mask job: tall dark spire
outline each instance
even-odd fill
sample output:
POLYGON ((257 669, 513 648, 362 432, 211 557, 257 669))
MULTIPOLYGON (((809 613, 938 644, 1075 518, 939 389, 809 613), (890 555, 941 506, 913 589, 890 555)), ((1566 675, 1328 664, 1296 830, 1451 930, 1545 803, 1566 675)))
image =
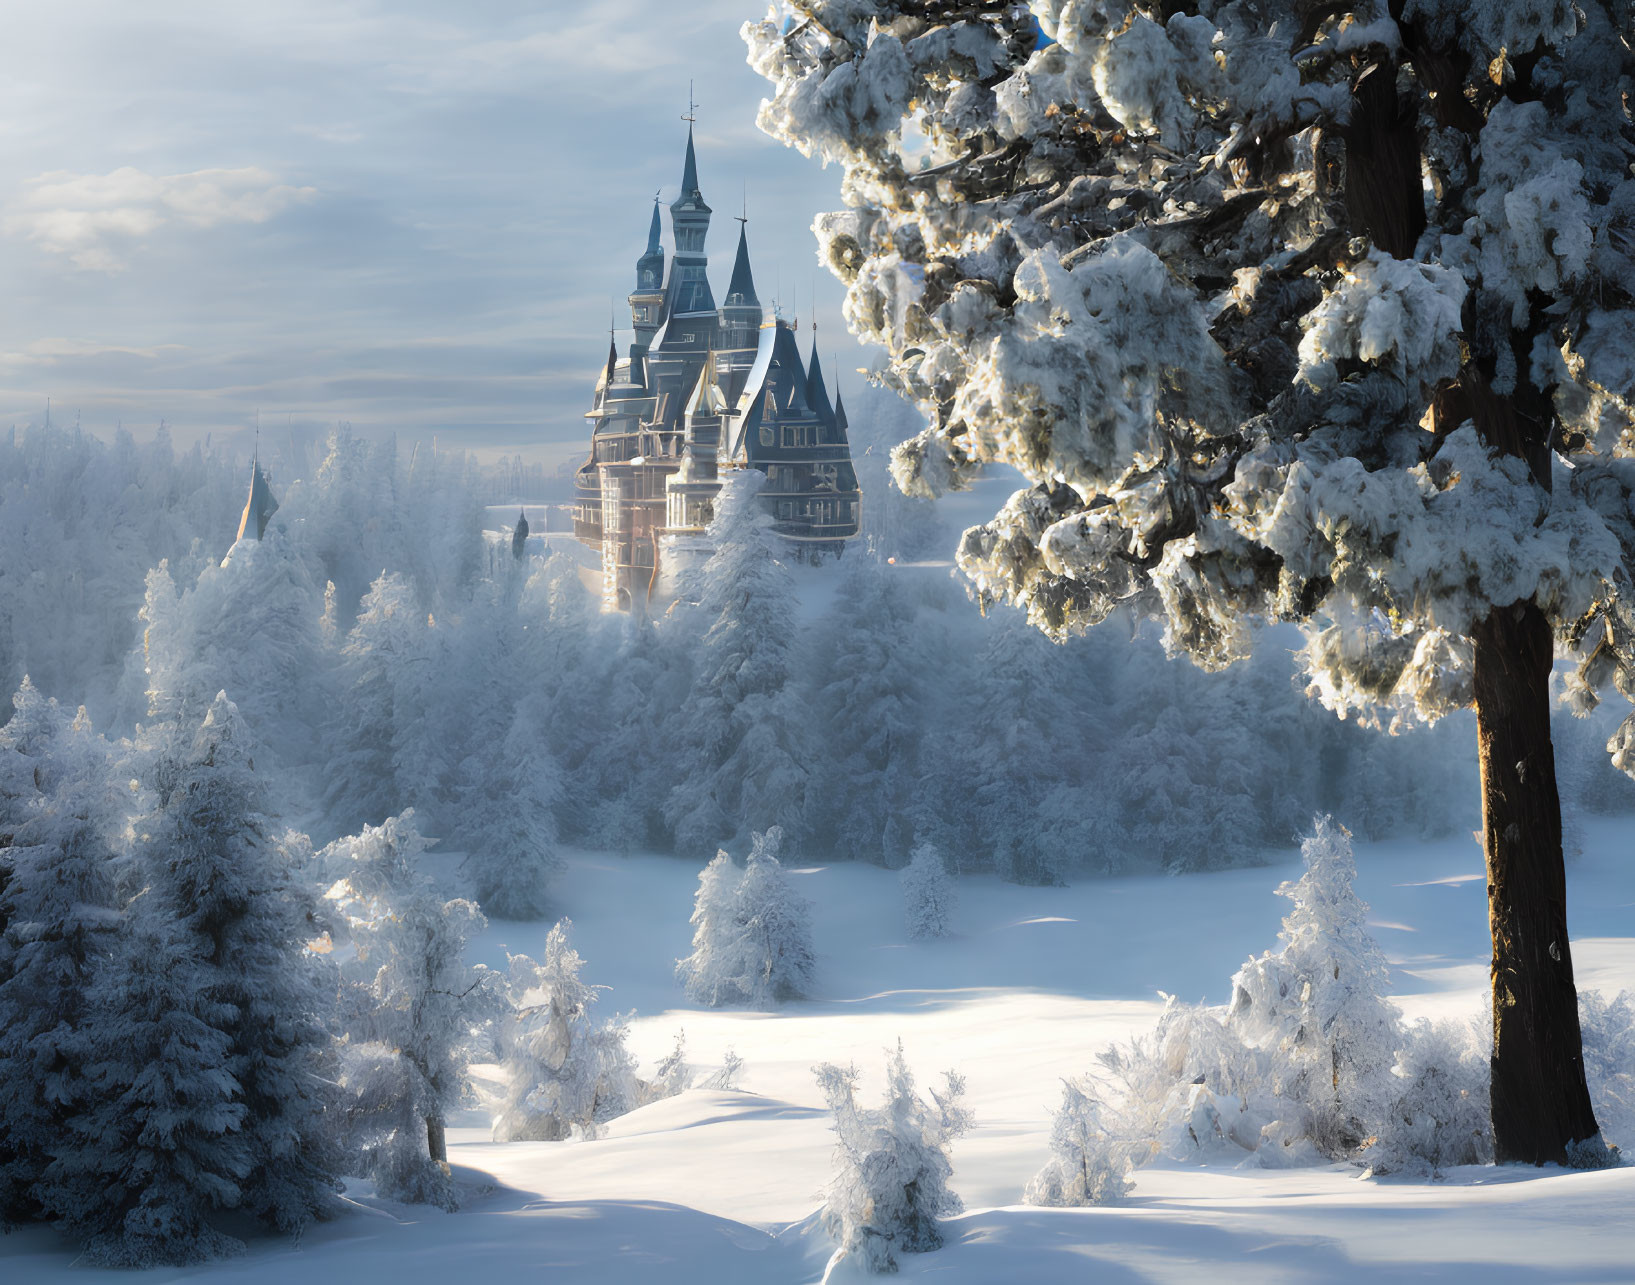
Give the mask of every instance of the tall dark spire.
POLYGON ((637 262, 637 290, 642 292, 656 290, 662 287, 664 271, 664 254, 661 242, 661 228, 658 198, 655 194, 646 250, 637 262))
POLYGON ((671 277, 668 290, 667 311, 670 316, 690 315, 714 312, 716 307, 708 280, 705 244, 711 213, 699 190, 690 109, 688 119, 689 125, 681 192, 670 206, 674 239, 671 277))
POLYGON ((837 432, 843 440, 849 428, 849 424, 844 407, 842 395, 837 382, 834 410, 837 432))
POLYGON ((242 515, 236 539, 242 540, 252 536, 257 540, 263 539, 267 523, 279 507, 260 469, 258 457, 252 462, 252 475, 249 494, 242 515))
POLYGON ((610 347, 606 370, 606 385, 611 386, 614 382, 618 353, 615 339, 610 329, 610 347))
POLYGON ((814 319, 811 355, 808 367, 805 395, 805 402, 818 416, 823 423, 830 424, 834 423, 834 411, 827 392, 821 367, 817 343, 816 323, 814 319))
POLYGON ((759 306, 752 275, 747 244, 747 220, 742 220, 736 258, 726 298, 727 305, 739 304, 759 306))
POLYGON ((702 198, 698 180, 696 159, 692 128, 690 124, 685 154, 684 171, 681 184, 680 201, 686 201, 690 196, 701 203, 702 198))

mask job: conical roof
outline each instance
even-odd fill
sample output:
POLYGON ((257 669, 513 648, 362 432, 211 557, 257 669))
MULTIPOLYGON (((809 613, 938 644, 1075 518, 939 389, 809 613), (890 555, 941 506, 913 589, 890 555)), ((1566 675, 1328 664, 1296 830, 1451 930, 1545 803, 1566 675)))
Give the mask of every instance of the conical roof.
POLYGON ((664 253, 662 247, 659 205, 655 197, 646 250, 637 262, 637 290, 656 290, 661 286, 664 274, 664 253))
POLYGON ((278 503, 259 468, 258 461, 253 461, 250 489, 236 538, 240 540, 248 538, 252 529, 256 540, 262 540, 268 522, 279 507, 278 503))
POLYGON ((810 361, 808 365, 805 390, 805 403, 823 422, 832 424, 834 420, 834 412, 825 385, 817 345, 816 329, 814 325, 813 340, 810 361))
POLYGON ((834 408, 835 423, 839 434, 844 437, 848 431, 849 425, 843 403, 842 395, 837 385, 834 408))
POLYGON ((677 198, 670 206, 673 211, 689 205, 695 206, 707 211, 699 186, 696 157, 692 129, 689 125, 681 188, 677 198))
POLYGON ((741 224, 736 258, 726 298, 726 305, 759 306, 754 285, 747 246, 747 221, 741 224))

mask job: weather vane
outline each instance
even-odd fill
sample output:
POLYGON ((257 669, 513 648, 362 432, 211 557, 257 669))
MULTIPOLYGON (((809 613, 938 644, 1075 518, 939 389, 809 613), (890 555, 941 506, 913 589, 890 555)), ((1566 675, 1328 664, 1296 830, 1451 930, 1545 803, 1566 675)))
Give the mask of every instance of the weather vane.
POLYGON ((694 83, 691 79, 689 82, 689 112, 681 117, 690 124, 696 122, 696 106, 698 105, 694 100, 694 83))

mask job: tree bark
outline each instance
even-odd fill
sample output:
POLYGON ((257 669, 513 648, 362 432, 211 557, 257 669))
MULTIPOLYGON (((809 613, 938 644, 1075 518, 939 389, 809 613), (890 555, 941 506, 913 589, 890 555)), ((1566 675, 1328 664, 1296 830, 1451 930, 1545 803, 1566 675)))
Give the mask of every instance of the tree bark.
POLYGON ((1491 1113, 1497 1163, 1566 1163, 1568 1143, 1594 1138, 1599 1133, 1585 1080, 1578 1009, 1567 929, 1560 809, 1549 720, 1549 683, 1553 654, 1552 632, 1542 611, 1531 601, 1495 609, 1474 631, 1474 691, 1477 716, 1492 957, 1493 1036, 1491 1113))
POLYGON ((434 1161, 446 1163, 447 1159, 445 1123, 441 1117, 436 1115, 426 1115, 425 1120, 427 1132, 429 1157, 434 1161))

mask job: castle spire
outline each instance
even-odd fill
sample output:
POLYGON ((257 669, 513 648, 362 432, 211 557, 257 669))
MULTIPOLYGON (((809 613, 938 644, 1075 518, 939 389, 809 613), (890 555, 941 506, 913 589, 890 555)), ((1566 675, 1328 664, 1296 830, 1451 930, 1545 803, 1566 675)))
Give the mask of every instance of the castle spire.
POLYGON ((252 474, 249 494, 241 518, 236 539, 241 540, 252 537, 258 541, 264 538, 267 523, 279 507, 260 469, 258 453, 252 463, 252 474))
POLYGON ((687 141, 680 197, 684 201, 690 197, 702 202, 698 179, 696 158, 692 128, 690 124, 687 141))
POLYGON ((644 292, 659 289, 662 285, 664 269, 664 253, 661 242, 661 227, 658 195, 655 193, 646 249, 637 262, 637 292, 644 292))
POLYGON ((741 218, 740 235, 735 262, 727 294, 727 303, 759 307, 759 301, 755 290, 747 245, 747 219, 741 218))
POLYGON ((829 399, 823 376, 818 348, 816 319, 814 314, 811 352, 805 389, 805 401, 823 423, 833 425, 835 413, 829 399))
POLYGON ((715 311, 716 307, 707 276, 707 259, 704 248, 712 210, 704 201, 698 183, 696 157, 692 132, 693 106, 691 100, 688 115, 689 126, 681 191, 670 207, 675 247, 672 264, 667 313, 672 316, 700 314, 715 311))

